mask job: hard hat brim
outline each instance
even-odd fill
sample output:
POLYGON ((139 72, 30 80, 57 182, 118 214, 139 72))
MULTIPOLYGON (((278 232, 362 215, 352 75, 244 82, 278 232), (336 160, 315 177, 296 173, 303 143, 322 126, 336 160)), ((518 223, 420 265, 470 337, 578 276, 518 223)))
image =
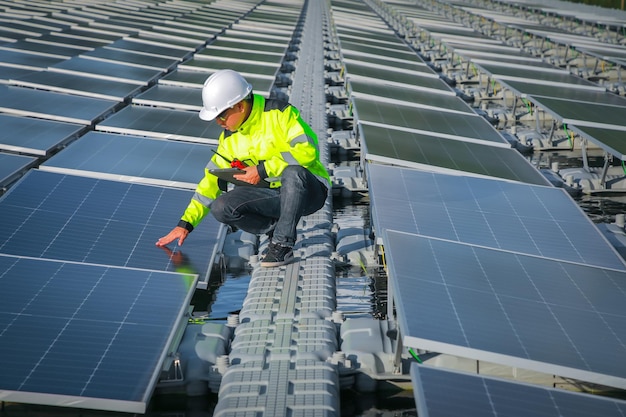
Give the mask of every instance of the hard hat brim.
POLYGON ((210 111, 205 108, 202 108, 199 113, 199 118, 205 121, 211 121, 215 119, 219 113, 210 111))

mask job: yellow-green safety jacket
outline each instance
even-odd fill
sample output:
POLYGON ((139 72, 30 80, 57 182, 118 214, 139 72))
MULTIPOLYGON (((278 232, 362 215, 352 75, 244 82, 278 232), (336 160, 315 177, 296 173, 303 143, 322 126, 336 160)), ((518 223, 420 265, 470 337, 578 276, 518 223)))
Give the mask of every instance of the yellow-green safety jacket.
POLYGON ((250 166, 256 165, 262 181, 269 181, 271 189, 279 187, 281 174, 287 165, 300 165, 306 168, 330 189, 330 176, 320 160, 317 136, 307 123, 302 120, 298 109, 283 101, 266 98, 254 93, 252 109, 248 118, 235 133, 225 130, 220 136, 217 151, 205 168, 205 176, 197 185, 195 192, 178 225, 192 231, 210 210, 210 205, 222 192, 218 183, 218 178, 208 171, 214 168, 230 168, 230 161, 237 159, 250 166))

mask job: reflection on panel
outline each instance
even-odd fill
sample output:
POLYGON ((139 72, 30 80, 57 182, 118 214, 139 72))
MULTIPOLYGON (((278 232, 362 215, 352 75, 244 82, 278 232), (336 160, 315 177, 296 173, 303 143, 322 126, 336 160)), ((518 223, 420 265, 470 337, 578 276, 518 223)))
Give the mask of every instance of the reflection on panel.
POLYGON ((175 258, 169 250, 155 246, 155 242, 170 231, 177 223, 191 199, 192 191, 104 180, 31 170, 0 199, 0 233, 7 238, 0 243, 0 253, 22 256, 162 271, 192 270, 200 274, 200 280, 206 282, 213 262, 212 255, 217 244, 221 226, 212 216, 208 216, 193 232, 181 248, 171 245, 171 250, 179 252, 175 258))

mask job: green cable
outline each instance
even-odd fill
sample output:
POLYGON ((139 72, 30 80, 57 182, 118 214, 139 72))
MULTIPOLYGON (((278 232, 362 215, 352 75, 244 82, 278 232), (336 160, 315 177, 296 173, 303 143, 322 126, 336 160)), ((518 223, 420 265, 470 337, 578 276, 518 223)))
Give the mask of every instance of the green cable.
POLYGON ((624 160, 621 161, 621 162, 624 173, 626 174, 626 165, 624 160))
POLYGON ((527 100, 522 98, 522 101, 525 105, 530 115, 534 114, 533 113, 533 110, 531 104, 527 100))
POLYGON ((413 350, 414 349, 410 348, 408 350, 409 352, 418 363, 423 363, 421 359, 419 357, 413 350))
POLYGON ((573 149, 573 141, 567 129, 567 125, 565 124, 563 124, 564 131, 568 139, 568 141, 570 144, 570 148, 573 149))

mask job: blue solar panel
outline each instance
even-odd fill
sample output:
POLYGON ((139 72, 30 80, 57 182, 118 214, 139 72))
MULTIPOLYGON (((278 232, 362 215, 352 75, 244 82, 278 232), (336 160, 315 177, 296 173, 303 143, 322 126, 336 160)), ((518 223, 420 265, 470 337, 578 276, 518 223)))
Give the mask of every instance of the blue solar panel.
POLYGON ((28 154, 46 156, 54 150, 60 148, 76 137, 85 130, 85 126, 76 124, 4 114, 0 114, 0 149, 28 154))
POLYGON ((214 146, 176 141, 171 141, 97 132, 89 132, 40 166, 42 170, 82 175, 106 179, 118 179, 123 181, 194 189, 203 176, 205 167, 214 154, 214 146))
POLYGON ((188 141, 215 145, 223 129, 215 123, 210 123, 199 119, 198 113, 194 111, 178 110, 135 105, 131 105, 124 108, 96 126, 96 130, 100 131, 160 138, 164 139, 188 141))
POLYGON ((626 312, 626 272, 575 264, 387 230, 384 237, 390 284, 396 303, 398 321, 405 346, 516 367, 626 389, 626 312))
POLYGON ((431 173, 415 170, 370 164, 367 167, 374 226, 382 234, 385 229, 404 230, 411 233, 538 256, 622 270, 626 269, 624 261, 567 193, 563 189, 490 179, 431 173))
POLYGON ((186 258, 186 265, 174 265, 164 250, 155 246, 155 242, 170 231, 177 223, 192 195, 192 191, 118 182, 45 172, 34 170, 27 174, 0 199, 0 235, 6 238, 0 245, 0 253, 24 256, 164 271, 173 271, 182 266, 195 270, 200 276, 201 283, 207 281, 212 265, 212 255, 217 244, 220 225, 210 214, 194 231, 181 249, 186 258))
POLYGON ((6 401, 143 413, 158 378, 168 349, 188 307, 197 277, 193 275, 79 264, 10 256, 0 254, 0 358, 0 398, 6 401))
POLYGON ((613 417, 622 417, 626 415, 626 404, 623 400, 541 386, 536 386, 518 382, 424 366, 412 364, 411 371, 418 414, 422 417, 448 417, 453 416, 476 417, 526 417, 531 416, 554 417, 588 417, 592 416, 613 417))
POLYGON ((5 187, 14 181, 18 179, 21 174, 36 163, 37 159, 33 157, 12 154, 0 153, 0 187, 5 187))

